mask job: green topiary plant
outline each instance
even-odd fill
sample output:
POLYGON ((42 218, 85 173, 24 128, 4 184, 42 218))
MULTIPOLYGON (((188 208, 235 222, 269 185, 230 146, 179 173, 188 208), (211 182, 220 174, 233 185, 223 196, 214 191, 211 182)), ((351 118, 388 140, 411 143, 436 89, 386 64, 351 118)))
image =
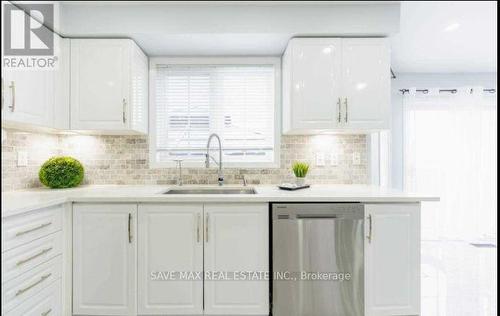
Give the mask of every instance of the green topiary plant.
POLYGON ((51 188, 69 188, 77 186, 81 183, 84 177, 84 169, 81 163, 77 160, 71 157, 63 156, 58 157, 52 157, 43 164, 39 172, 39 178, 42 184, 51 188))
POLYGON ((293 172, 297 178, 305 178, 308 172, 309 168, 309 164, 308 164, 304 162, 295 162, 292 166, 292 167, 293 172))

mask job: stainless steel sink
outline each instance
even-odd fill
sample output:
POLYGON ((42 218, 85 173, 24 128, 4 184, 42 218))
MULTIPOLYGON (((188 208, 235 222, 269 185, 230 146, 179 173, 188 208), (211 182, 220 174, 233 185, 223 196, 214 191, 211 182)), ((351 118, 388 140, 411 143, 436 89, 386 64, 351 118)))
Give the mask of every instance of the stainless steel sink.
POLYGON ((187 188, 176 187, 178 188, 172 188, 162 194, 256 194, 256 191, 252 188, 217 188, 213 187, 209 188, 191 188, 185 187, 187 188))

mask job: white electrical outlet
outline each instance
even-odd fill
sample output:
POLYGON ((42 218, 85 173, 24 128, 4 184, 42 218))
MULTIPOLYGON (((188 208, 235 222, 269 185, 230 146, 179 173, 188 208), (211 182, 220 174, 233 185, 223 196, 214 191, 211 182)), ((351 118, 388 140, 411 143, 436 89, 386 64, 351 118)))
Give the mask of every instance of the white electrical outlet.
POLYGON ((337 153, 331 153, 330 156, 330 165, 333 166, 338 166, 339 162, 339 158, 337 153))
POLYGON ((21 167, 22 166, 27 166, 28 164, 28 153, 25 151, 19 151, 17 154, 17 166, 21 167))
POLYGON ((361 163, 361 157, 359 152, 354 152, 352 157, 353 163, 352 161, 353 165, 360 165, 361 163))
POLYGON ((325 157, 324 153, 320 152, 318 153, 316 153, 316 166, 325 166, 325 157))

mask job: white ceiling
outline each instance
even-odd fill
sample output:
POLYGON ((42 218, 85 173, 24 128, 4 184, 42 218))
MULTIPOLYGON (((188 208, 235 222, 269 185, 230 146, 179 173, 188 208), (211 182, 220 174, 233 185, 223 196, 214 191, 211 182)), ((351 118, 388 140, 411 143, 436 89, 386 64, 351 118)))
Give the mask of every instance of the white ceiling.
POLYGON ((392 67, 395 72, 430 72, 434 73, 497 72, 497 3, 493 1, 341 1, 275 1, 254 2, 248 1, 225 1, 219 2, 195 1, 191 2, 181 1, 164 2, 158 1, 119 1, 113 2, 61 1, 61 24, 58 29, 63 35, 78 37, 132 37, 150 56, 167 55, 203 56, 218 55, 281 55, 289 39, 294 36, 389 36, 392 40, 392 67))
POLYGON ((392 38, 392 67, 395 72, 423 72, 446 73, 475 72, 497 72, 497 1, 402 1, 401 6, 400 33, 392 38))
POLYGON ((162 56, 263 55, 281 55, 289 39, 294 36, 384 36, 395 34, 399 29, 399 20, 400 6, 398 2, 337 2, 331 1, 295 2, 291 1, 265 2, 188 2, 184 1, 170 2, 130 2, 119 1, 115 2, 61 2, 61 22, 58 30, 64 35, 72 37, 129 37, 134 39, 145 51, 149 56, 162 56))

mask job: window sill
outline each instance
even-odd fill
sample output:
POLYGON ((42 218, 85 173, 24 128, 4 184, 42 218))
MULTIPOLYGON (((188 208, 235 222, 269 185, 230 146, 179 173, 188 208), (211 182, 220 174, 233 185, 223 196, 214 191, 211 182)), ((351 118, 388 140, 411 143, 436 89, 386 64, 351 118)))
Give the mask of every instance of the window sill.
MULTIPOLYGON (((229 162, 225 163, 223 162, 223 169, 279 169, 280 167, 279 162, 267 162, 245 163, 233 163, 229 162)), ((169 162, 151 162, 149 169, 155 169, 176 168, 178 167, 175 161, 169 162)), ((205 165, 204 162, 184 161, 182 164, 182 168, 188 168, 205 169, 205 165)), ((217 169, 216 164, 212 162, 210 165, 210 169, 217 169)))

